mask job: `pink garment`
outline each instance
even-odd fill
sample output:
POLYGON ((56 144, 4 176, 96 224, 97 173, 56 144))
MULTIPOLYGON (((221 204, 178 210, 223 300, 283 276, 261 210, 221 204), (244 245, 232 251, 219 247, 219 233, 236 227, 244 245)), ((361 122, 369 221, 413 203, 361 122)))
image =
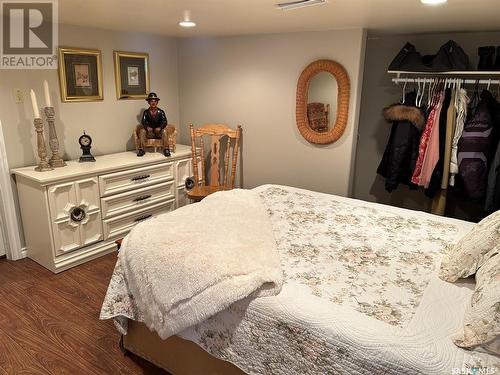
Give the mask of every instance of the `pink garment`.
POLYGON ((411 181, 414 184, 420 185, 420 178, 426 152, 432 131, 436 122, 436 116, 439 123, 440 107, 440 103, 442 106, 442 100, 444 100, 444 96, 442 94, 438 94, 440 95, 438 99, 436 104, 429 115, 425 128, 421 136, 420 141, 419 148, 419 152, 414 171, 412 176, 411 181))
POLYGON ((424 158, 424 162, 422 164, 422 171, 420 174, 420 180, 419 185, 428 188, 431 181, 432 175, 439 159, 439 119, 441 116, 441 111, 443 108, 444 95, 441 95, 436 113, 436 117, 434 117, 434 125, 432 128, 431 134, 429 138, 429 143, 425 152, 424 158))
POLYGON ((442 109, 444 99, 444 95, 441 95, 435 117, 434 118, 434 122, 429 139, 428 146, 424 156, 424 159, 422 165, 422 172, 421 170, 419 185, 428 188, 431 179, 435 168, 439 159, 439 127, 440 117, 442 109))

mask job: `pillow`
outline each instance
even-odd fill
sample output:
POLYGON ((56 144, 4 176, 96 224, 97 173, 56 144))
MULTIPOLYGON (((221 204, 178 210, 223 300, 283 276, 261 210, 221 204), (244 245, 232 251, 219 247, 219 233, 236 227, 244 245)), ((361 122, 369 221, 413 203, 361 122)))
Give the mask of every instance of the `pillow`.
POLYGON ((500 244, 500 209, 484 219, 473 227, 470 232, 463 237, 455 246, 449 247, 443 256, 440 269, 439 277, 446 281, 453 282, 460 278, 465 278, 472 275, 490 258, 496 254, 498 250, 494 250, 495 246, 500 244))
MULTIPOLYGON (((478 346, 485 351, 500 355, 499 345, 500 339, 500 253, 486 261, 476 273, 476 288, 471 298, 471 302, 465 313, 464 322, 464 330, 463 335, 455 340, 455 344, 460 347, 467 348, 473 348, 478 346)), ((500 252, 500 244, 496 249, 500 252)))

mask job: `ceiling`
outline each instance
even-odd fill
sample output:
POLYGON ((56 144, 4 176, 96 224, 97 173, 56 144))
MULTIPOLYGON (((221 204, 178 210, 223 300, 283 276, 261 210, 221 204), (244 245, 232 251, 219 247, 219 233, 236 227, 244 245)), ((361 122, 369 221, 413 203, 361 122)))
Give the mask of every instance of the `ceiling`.
POLYGON ((500 29, 500 0, 448 0, 447 4, 436 6, 424 6, 417 0, 329 0, 326 5, 283 11, 276 8, 276 4, 286 0, 92 0, 59 0, 59 23, 118 30, 124 30, 136 32, 147 32, 178 37, 234 35, 354 28, 365 28, 377 33, 423 33, 449 31, 487 31, 500 29), (192 29, 180 28, 176 23, 183 18, 184 11, 189 11, 192 20, 196 21, 198 26, 192 29))

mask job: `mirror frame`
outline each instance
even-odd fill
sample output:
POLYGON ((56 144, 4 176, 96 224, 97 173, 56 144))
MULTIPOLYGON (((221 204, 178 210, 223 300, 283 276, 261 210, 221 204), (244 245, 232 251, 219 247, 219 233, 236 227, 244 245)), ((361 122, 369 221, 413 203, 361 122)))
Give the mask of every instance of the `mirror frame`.
POLYGON ((296 97, 296 120, 299 131, 304 138, 311 143, 316 144, 329 144, 338 140, 343 134, 347 125, 350 95, 350 81, 346 69, 340 64, 332 60, 323 59, 315 61, 310 64, 304 69, 299 77, 297 84, 296 97), (336 119, 334 124, 327 132, 321 133, 316 132, 310 128, 307 115, 308 94, 309 84, 313 76, 324 71, 331 73, 337 82, 338 90, 336 119))

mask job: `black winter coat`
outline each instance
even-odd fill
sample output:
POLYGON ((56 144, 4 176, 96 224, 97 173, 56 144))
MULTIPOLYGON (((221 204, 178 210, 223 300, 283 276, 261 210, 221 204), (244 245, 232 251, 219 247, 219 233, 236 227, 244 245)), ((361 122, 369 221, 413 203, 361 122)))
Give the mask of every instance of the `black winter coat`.
POLYGON ((391 191, 397 188, 398 184, 402 183, 416 188, 416 185, 411 183, 411 179, 415 166, 419 151, 420 136, 425 124, 425 120, 424 113, 418 107, 399 104, 394 104, 384 109, 383 113, 384 117, 388 122, 392 122, 392 127, 388 143, 377 171, 377 173, 386 178, 385 187, 387 191, 391 191))

